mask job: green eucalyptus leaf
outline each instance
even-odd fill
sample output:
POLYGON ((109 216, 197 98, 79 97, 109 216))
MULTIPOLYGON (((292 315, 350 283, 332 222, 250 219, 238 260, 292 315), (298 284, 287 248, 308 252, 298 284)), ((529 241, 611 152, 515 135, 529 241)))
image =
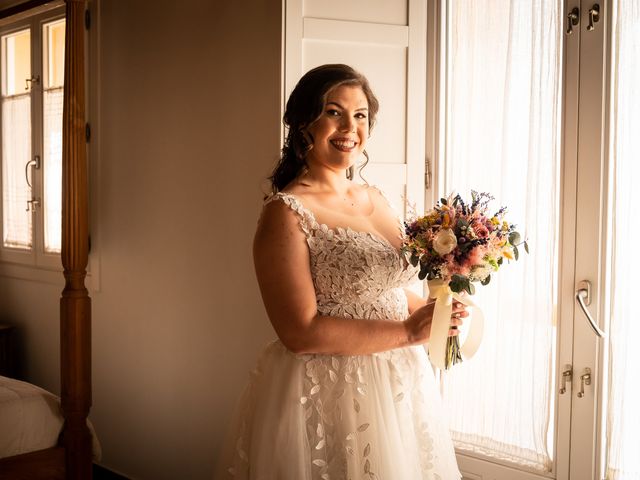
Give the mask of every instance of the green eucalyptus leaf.
POLYGON ((410 258, 410 262, 413 267, 415 267, 417 266, 419 262, 419 258, 417 255, 413 254, 410 258))
POLYGON ((440 201, 441 204, 444 205, 448 205, 448 203, 446 199, 445 198, 441 198, 440 201))
POLYGON ((514 231, 510 233, 508 239, 510 244, 514 246, 519 244, 521 240, 521 237, 519 233, 514 231))
POLYGON ((471 295, 475 294, 475 287, 472 283, 468 282, 465 287, 465 290, 471 295))
POLYGON ((519 259, 519 251, 517 246, 513 246, 514 257, 516 261, 519 259))
POLYGON ((453 275, 450 282, 449 281, 449 286, 451 290, 457 293, 458 293, 465 289, 465 287, 468 282, 467 278, 461 275, 457 274, 453 275))
POLYGON ((529 249, 528 244, 525 240, 524 244, 524 248, 527 254, 529 254, 529 249))
POLYGON ((485 286, 489 284, 491 280, 491 275, 487 275, 481 282, 482 285, 485 286))

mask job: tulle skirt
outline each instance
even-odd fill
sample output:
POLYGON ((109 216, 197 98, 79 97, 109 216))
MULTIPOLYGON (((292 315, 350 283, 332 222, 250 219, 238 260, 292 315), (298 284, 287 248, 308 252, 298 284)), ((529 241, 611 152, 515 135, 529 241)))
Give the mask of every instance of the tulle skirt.
POLYGON ((219 462, 216 479, 285 480, 354 480, 367 479, 390 480, 454 480, 461 479, 431 366, 422 347, 409 347, 366 356, 294 355, 277 340, 265 349, 238 404, 219 462))

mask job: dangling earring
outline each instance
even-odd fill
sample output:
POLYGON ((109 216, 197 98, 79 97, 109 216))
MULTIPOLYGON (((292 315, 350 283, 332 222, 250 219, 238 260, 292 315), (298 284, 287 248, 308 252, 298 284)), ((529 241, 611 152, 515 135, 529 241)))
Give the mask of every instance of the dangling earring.
POLYGON ((309 152, 313 147, 313 138, 305 129, 301 129, 301 132, 303 137, 303 141, 305 145, 305 152, 309 152))

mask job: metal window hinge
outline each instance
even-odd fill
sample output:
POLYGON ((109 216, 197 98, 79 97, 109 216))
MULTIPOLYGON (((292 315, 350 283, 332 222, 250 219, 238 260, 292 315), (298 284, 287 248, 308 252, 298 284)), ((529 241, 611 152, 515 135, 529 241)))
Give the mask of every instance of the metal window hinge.
POLYGON ((430 161, 427 157, 425 160, 425 188, 430 190, 431 186, 431 181, 432 177, 431 172, 431 163, 430 161))
POLYGON ((91 138, 91 128, 89 123, 86 123, 85 126, 85 134, 86 142, 89 143, 91 138))
POLYGON ((90 29, 91 23, 91 16, 90 11, 91 10, 87 9, 85 11, 85 29, 88 30, 90 29))

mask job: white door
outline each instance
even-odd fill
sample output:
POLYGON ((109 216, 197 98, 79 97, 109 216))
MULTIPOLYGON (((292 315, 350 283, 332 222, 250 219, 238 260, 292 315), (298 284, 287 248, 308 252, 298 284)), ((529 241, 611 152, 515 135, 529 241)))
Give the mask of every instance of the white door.
MULTIPOLYGON (((426 3, 421 0, 351 0, 347 2, 336 0, 287 0, 285 14, 285 101, 300 77, 309 70, 321 64, 332 63, 348 64, 366 76, 380 103, 380 110, 367 149, 371 161, 362 171, 363 179, 370 184, 379 186, 389 197, 394 205, 404 214, 407 200, 420 212, 424 206, 424 162, 425 156, 424 135, 425 127, 426 3)), ((357 174, 356 180, 363 181, 357 174)))

